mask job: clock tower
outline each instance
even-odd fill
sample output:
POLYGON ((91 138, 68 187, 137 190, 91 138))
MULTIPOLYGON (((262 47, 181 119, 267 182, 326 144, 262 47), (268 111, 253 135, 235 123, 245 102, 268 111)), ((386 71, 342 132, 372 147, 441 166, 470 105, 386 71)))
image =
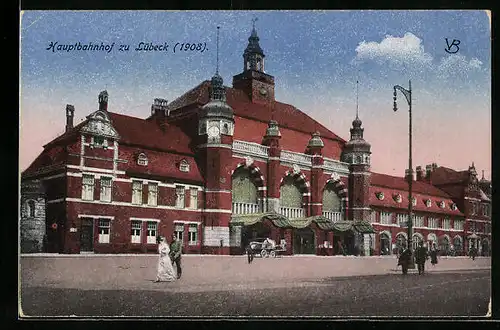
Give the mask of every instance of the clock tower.
POLYGON ((254 25, 250 36, 248 39, 248 44, 243 54, 243 72, 233 77, 233 88, 243 90, 248 96, 253 103, 267 103, 275 100, 274 89, 274 77, 265 73, 265 63, 264 61, 265 55, 259 44, 259 40, 255 27, 255 23, 256 19, 253 20, 254 25))
POLYGON ((222 78, 218 72, 218 61, 215 75, 211 78, 211 84, 209 88, 210 100, 200 109, 198 129, 200 155, 203 160, 203 164, 205 180, 205 201, 203 219, 203 253, 214 254, 229 254, 229 225, 231 217, 232 204, 231 193, 231 174, 232 148, 234 128, 234 120, 233 109, 226 103, 226 93, 222 78))

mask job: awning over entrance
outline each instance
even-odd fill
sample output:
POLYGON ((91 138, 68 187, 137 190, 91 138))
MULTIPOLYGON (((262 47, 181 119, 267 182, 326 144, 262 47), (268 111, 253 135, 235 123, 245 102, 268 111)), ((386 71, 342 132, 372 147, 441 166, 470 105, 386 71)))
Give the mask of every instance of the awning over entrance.
POLYGON ((375 233, 373 227, 367 221, 357 222, 346 220, 334 222, 323 216, 313 216, 305 218, 296 218, 290 219, 280 214, 272 212, 266 213, 247 214, 237 215, 233 215, 231 219, 231 224, 238 225, 249 226, 264 220, 270 220, 276 227, 283 228, 294 228, 299 229, 308 227, 314 221, 320 229, 327 231, 345 232, 350 230, 359 232, 360 233, 375 233))
POLYGON ((288 218, 280 214, 272 212, 266 213, 259 213, 249 214, 233 215, 231 218, 231 224, 236 225, 250 226, 264 220, 270 220, 275 226, 280 228, 291 227, 290 222, 288 218))
POLYGON ((375 231, 371 224, 366 221, 362 221, 354 224, 353 226, 356 231, 362 234, 368 234, 375 233, 375 231))

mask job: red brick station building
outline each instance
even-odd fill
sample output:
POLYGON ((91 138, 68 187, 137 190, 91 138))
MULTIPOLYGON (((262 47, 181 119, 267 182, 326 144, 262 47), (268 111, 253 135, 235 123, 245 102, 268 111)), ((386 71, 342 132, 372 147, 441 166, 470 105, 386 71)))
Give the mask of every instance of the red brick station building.
MULTIPOLYGON (((371 146, 363 137, 362 123, 357 115, 350 130, 350 140, 346 141, 295 107, 275 100, 275 78, 264 71, 264 52, 260 46, 257 32, 253 29, 243 56, 243 71, 233 77, 232 87, 226 87, 218 73, 171 102, 155 98, 149 118, 141 119, 111 111, 106 90, 98 96, 99 108, 78 125, 73 126, 74 106, 66 105, 66 132, 44 146, 44 150, 21 175, 21 252, 85 253, 140 253, 157 252, 156 236, 180 237, 186 254, 241 254, 250 239, 268 237, 286 243, 287 254, 338 254, 339 241, 344 245, 346 254, 367 255, 392 254, 407 242, 408 174, 402 178, 370 171, 371 146)), ((474 244, 481 254, 489 254, 491 233, 491 183, 483 178, 479 181, 473 164, 465 172, 432 165, 417 167, 413 185, 414 225, 413 244, 423 241, 429 246, 436 244, 443 254, 461 255, 474 244)))

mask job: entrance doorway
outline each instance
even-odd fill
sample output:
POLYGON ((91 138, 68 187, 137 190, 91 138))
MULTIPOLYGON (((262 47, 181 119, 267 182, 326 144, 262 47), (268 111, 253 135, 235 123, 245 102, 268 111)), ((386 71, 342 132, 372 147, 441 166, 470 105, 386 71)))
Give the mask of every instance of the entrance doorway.
POLYGON ((388 234, 386 233, 382 233, 380 236, 380 254, 383 255, 390 255, 391 245, 391 240, 388 234))
POLYGON ((315 254, 316 250, 315 249, 316 244, 315 243, 315 235, 313 231, 309 228, 304 228, 300 229, 295 229, 293 236, 293 254, 315 254))
POLYGON ((93 233, 94 229, 93 220, 92 218, 83 218, 81 219, 80 240, 80 251, 86 252, 90 252, 93 251, 93 240, 94 236, 93 233))
POLYGON ((259 238, 270 238, 271 232, 270 228, 266 226, 261 222, 248 226, 244 226, 242 229, 242 237, 241 242, 243 247, 245 247, 252 241, 259 238))

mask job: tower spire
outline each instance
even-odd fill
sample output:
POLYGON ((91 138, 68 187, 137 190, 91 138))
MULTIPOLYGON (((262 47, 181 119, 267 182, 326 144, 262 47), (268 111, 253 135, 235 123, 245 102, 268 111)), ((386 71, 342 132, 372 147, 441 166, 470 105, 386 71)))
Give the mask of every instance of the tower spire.
POLYGON ((358 69, 358 74, 356 82, 356 119, 359 119, 359 71, 358 69))
POLYGON ((254 31, 255 29, 255 22, 259 19, 256 17, 252 19, 252 25, 254 31))
POLYGON ((220 26, 217 26, 217 49, 216 66, 216 74, 219 74, 219 32, 220 26))

